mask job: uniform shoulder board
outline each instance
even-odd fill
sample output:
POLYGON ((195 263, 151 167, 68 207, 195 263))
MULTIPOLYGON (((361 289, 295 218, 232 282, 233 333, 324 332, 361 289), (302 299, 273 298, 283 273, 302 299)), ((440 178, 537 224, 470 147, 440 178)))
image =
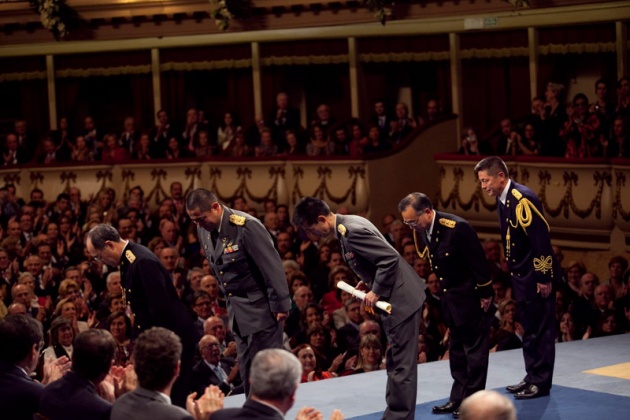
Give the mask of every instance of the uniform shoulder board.
POLYGON ((233 214, 229 216, 229 221, 234 224, 238 226, 244 226, 246 222, 246 218, 242 216, 234 214, 233 214))
POLYGON ((512 189, 511 192, 514 197, 518 200, 520 200, 522 198, 522 194, 517 190, 516 189, 512 189))
POLYGON ((347 231, 346 227, 342 224, 339 224, 337 229, 339 233, 343 236, 345 236, 347 231))
POLYGON ((444 218, 440 218, 439 221, 440 224, 449 228, 455 228, 456 224, 456 221, 444 218))
POLYGON ((125 253, 125 256, 131 264, 132 263, 136 260, 136 257, 131 250, 127 250, 125 253))

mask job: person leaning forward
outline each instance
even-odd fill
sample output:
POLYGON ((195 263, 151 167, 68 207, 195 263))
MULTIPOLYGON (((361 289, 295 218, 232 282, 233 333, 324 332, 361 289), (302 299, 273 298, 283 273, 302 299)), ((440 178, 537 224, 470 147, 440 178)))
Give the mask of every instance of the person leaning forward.
POLYGON ((484 252, 474 229, 463 219, 455 215, 434 210, 431 200, 424 194, 416 192, 408 195, 401 200, 398 207, 405 224, 412 228, 415 246, 420 257, 428 259, 444 293, 440 300, 446 323, 450 330, 449 351, 449 361, 451 373, 454 380, 448 403, 433 407, 432 412, 436 414, 452 413, 456 419, 459 415, 459 406, 465 398, 485 388, 488 365, 490 323, 487 313, 491 303, 493 292, 490 272, 485 260, 484 252))
POLYGON ((239 367, 246 394, 249 394, 249 373, 252 361, 256 353, 266 348, 282 348, 282 324, 292 306, 281 260, 275 248, 268 232, 259 220, 246 213, 231 209, 219 203, 215 195, 210 191, 200 188, 189 193, 186 199, 186 210, 190 218, 197 226, 198 238, 226 299, 230 329, 235 337, 239 367))

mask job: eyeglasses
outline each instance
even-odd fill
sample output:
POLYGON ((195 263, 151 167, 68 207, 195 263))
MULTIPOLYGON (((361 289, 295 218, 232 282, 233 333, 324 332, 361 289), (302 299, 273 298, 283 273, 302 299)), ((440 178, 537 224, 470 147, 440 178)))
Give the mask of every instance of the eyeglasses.
POLYGON ((413 227, 417 225, 418 225, 418 218, 414 219, 416 220, 403 220, 403 223, 407 225, 408 226, 413 227))
POLYGON ((103 253, 103 250, 101 250, 99 254, 95 256, 92 257, 93 260, 99 262, 101 261, 103 253))
POLYGON ((211 343, 205 346, 201 347, 202 350, 210 350, 214 348, 218 348, 221 346, 217 343, 211 343))

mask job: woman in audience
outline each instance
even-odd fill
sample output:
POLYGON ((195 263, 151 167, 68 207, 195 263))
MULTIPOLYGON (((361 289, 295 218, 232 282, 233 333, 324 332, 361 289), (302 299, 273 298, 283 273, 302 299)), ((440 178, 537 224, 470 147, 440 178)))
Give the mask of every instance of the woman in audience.
POLYGON ((459 154, 470 155, 480 155, 480 152, 478 138, 473 128, 471 127, 466 127, 462 136, 462 145, 459 150, 459 154))
POLYGON ((260 146, 255 147, 254 153, 256 157, 275 157, 278 153, 278 146, 274 142, 271 130, 266 128, 261 131, 261 142, 260 146))
POLYGON ((627 117, 618 116, 614 119, 612 127, 612 135, 610 141, 606 140, 602 143, 603 153, 604 157, 618 158, 619 157, 630 157, 630 136, 628 133, 628 124, 627 117))
POLYGON ((290 344, 293 349, 298 345, 307 342, 307 331, 311 328, 323 324, 324 316, 322 309, 318 305, 311 303, 306 306, 301 312, 300 321, 300 330, 290 338, 290 344))
POLYGON ((107 134, 104 139, 105 146, 102 151, 101 160, 105 163, 121 163, 127 161, 129 157, 127 150, 120 146, 115 135, 113 134, 107 134))
POLYGON ((328 275, 328 282, 327 286, 328 290, 322 297, 320 304, 324 311, 330 314, 334 314, 337 310, 342 309, 343 313, 338 315, 343 319, 348 320, 343 309, 343 302, 340 295, 341 290, 337 288, 337 283, 343 281, 353 286, 356 285, 356 279, 354 275, 348 267, 344 265, 340 265, 332 268, 328 275))
POLYGON ((370 125, 368 128, 368 144, 364 146, 363 153, 366 154, 377 154, 385 151, 390 149, 392 145, 391 145, 386 141, 381 138, 380 133, 378 126, 374 125, 370 125))
POLYGON ((90 162, 94 160, 94 155, 93 150, 89 149, 84 137, 82 136, 78 136, 75 141, 71 155, 73 162, 90 162))
POLYGON ((350 126, 351 137, 348 146, 348 156, 356 158, 362 156, 363 152, 363 148, 368 144, 368 138, 364 135, 362 127, 359 123, 355 123, 350 126))
POLYGON ((235 120, 232 113, 224 113, 223 121, 217 131, 217 143, 220 150, 226 150, 234 138, 236 133, 241 131, 241 128, 235 120))
POLYGON ((537 133, 535 132, 535 128, 533 124, 527 123, 524 128, 524 136, 519 137, 519 149, 522 154, 527 155, 538 155, 540 151, 540 144, 536 137, 537 133))
POLYGON ((75 265, 80 263, 83 259, 83 245, 79 237, 79 226, 77 222, 73 222, 72 218, 68 216, 61 216, 59 219, 59 234, 60 240, 63 240, 64 244, 65 254, 68 258, 67 265, 75 265))
POLYGON ((43 362, 48 362, 53 361, 60 357, 65 356, 71 359, 73 349, 72 345, 75 335, 75 331, 73 327, 73 321, 60 315, 52 321, 51 327, 49 333, 49 346, 43 352, 40 361, 43 367, 43 362))
POLYGON ((385 364, 383 360, 381 343, 379 338, 373 334, 366 334, 360 339, 359 346, 359 351, 356 364, 353 369, 348 369, 339 376, 345 376, 360 373, 370 372, 380 370, 385 368, 385 364))
POLYGON ((299 140, 297 135, 294 130, 286 130, 285 134, 285 138, 287 145, 287 147, 284 153, 287 156, 297 156, 304 155, 306 152, 304 147, 299 140))
POLYGON ((331 378, 336 376, 332 368, 329 370, 324 371, 319 364, 314 351, 308 344, 301 344, 294 349, 293 353, 298 359, 303 367, 301 383, 317 381, 331 378))
POLYGON ((130 318, 122 311, 117 311, 110 315, 107 320, 107 328, 112 335, 116 342, 117 346, 115 354, 115 360, 114 364, 117 366, 126 366, 130 360, 134 344, 131 338, 132 326, 130 318))
POLYGON ((330 141, 330 137, 319 124, 314 124, 311 128, 310 142, 306 145, 306 154, 309 156, 328 156, 334 154, 334 143, 330 141))
MULTIPOLYGON (((568 305, 571 305, 580 294, 580 280, 582 276, 586 273, 586 269, 585 265, 578 261, 571 261, 568 265, 565 270, 566 282, 567 297, 568 305)), ((568 310, 571 310, 571 306, 569 306, 568 310)))
POLYGON ((601 337, 619 334, 623 333, 622 323, 620 323, 615 313, 611 310, 606 310, 599 316, 594 326, 588 328, 585 338, 590 338, 601 337))
POLYGON ((148 133, 142 133, 138 141, 132 154, 132 160, 150 160, 156 157, 152 154, 150 138, 148 133))
POLYGON ((306 344, 309 344, 313 349, 323 370, 330 368, 333 362, 338 355, 338 352, 332 344, 331 331, 319 324, 315 323, 309 327, 306 333, 306 344))
POLYGON ((499 329, 491 332, 490 350, 491 352, 522 348, 522 342, 520 337, 523 337, 524 331, 518 321, 516 309, 517 306, 515 301, 511 300, 506 300, 499 305, 499 310, 501 318, 499 329))
POLYGON ((222 154, 225 156, 234 157, 246 157, 254 155, 254 151, 250 146, 245 143, 245 138, 242 132, 238 131, 235 135, 234 138, 231 142, 226 150, 224 150, 222 154))
POLYGON ((81 332, 88 330, 90 327, 88 323, 83 321, 79 321, 76 306, 74 302, 70 298, 66 298, 60 300, 57 304, 54 311, 53 316, 55 318, 61 316, 71 321, 74 331, 77 335, 81 332))
POLYGON ((557 342, 564 342, 573 341, 577 339, 576 335, 575 326, 571 313, 565 311, 562 315, 560 319, 558 331, 557 342))
POLYGON ((182 148, 178 141, 176 137, 171 137, 168 141, 166 151, 166 159, 171 160, 176 160, 190 157, 190 155, 186 149, 182 148))
POLYGON ((208 131, 203 130, 198 133, 197 145, 195 148, 195 157, 202 159, 212 156, 212 147, 210 144, 208 131))

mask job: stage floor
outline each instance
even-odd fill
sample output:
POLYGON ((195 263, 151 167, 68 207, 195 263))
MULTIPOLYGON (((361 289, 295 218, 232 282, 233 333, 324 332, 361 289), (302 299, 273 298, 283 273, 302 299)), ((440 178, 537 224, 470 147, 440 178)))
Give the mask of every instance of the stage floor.
MULTIPOLYGON (((557 344, 554 385, 550 396, 528 401, 515 401, 519 419, 628 419, 630 407, 630 334, 557 344)), ((287 415, 287 419, 294 419, 299 407, 310 406, 318 408, 327 420, 334 408, 339 408, 347 419, 381 419, 385 406, 386 371, 381 371, 310 383, 301 384, 298 390, 296 403, 287 415)), ((452 382, 449 371, 448 360, 418 365, 418 386, 416 419, 450 419, 450 415, 431 415, 431 406, 445 402, 449 395, 452 382)), ((487 387, 509 395, 504 389, 507 385, 517 383, 524 377, 524 364, 521 349, 489 354, 490 358, 487 387)), ((237 407, 244 403, 244 395, 226 398, 225 407, 237 407)))

